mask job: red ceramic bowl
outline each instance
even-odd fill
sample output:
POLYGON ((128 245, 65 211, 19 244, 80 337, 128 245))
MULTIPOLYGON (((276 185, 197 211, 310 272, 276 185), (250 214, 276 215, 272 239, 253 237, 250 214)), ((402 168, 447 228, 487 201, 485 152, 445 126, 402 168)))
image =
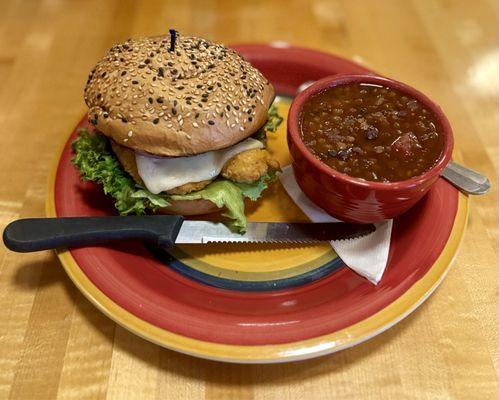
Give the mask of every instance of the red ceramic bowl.
POLYGON ((289 150, 293 158, 293 166, 297 182, 305 194, 314 202, 331 215, 346 222, 367 223, 375 222, 395 217, 405 212, 423 197, 439 177, 443 170, 450 160, 453 146, 453 135, 451 127, 441 108, 422 93, 405 84, 386 78, 368 75, 336 75, 319 80, 298 95, 294 100, 289 111, 287 123, 287 134, 289 150), (373 182, 361 180, 336 171, 320 161, 308 150, 302 141, 300 133, 300 123, 302 106, 310 96, 327 88, 348 83, 373 83, 396 89, 417 100, 433 112, 440 125, 440 129, 444 136, 444 149, 436 164, 428 171, 420 175, 407 180, 389 183, 373 182))

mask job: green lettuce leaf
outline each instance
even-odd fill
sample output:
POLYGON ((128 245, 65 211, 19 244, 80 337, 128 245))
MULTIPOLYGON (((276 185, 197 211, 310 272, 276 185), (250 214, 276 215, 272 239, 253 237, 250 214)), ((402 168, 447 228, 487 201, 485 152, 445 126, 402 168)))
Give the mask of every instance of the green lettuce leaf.
POLYGON ((273 105, 269 108, 268 113, 268 119, 265 125, 264 126, 265 131, 267 131, 276 132, 276 131, 278 127, 282 122, 283 121, 283 117, 279 115, 277 106, 273 105))
POLYGON ((244 197, 246 197, 255 202, 261 195, 262 191, 268 187, 268 183, 274 181, 279 171, 277 170, 269 170, 267 174, 261 177, 258 181, 251 183, 244 183, 234 182, 234 184, 238 186, 242 193, 244 197))
POLYGON ((268 118, 266 124, 253 134, 252 137, 253 138, 260 141, 265 144, 267 139, 266 134, 267 131, 276 132, 278 127, 282 122, 284 118, 279 115, 277 106, 273 105, 268 109, 268 118))
POLYGON ((168 199, 175 200, 194 200, 203 199, 211 201, 219 208, 225 207, 225 211, 222 215, 230 219, 226 224, 233 230, 240 233, 245 233, 247 221, 244 212, 244 202, 243 198, 246 197, 254 201, 260 197, 263 190, 267 188, 267 184, 276 178, 277 172, 275 169, 264 176, 254 183, 238 183, 221 178, 217 179, 201 190, 183 195, 171 195, 168 199))
POLYGON ((155 195, 143 188, 138 187, 135 182, 123 168, 112 152, 110 148, 108 140, 103 136, 98 134, 90 134, 85 128, 79 131, 78 138, 73 142, 72 147, 75 155, 71 162, 80 170, 82 180, 91 181, 101 184, 105 193, 114 198, 116 208, 121 215, 136 214, 138 215, 145 214, 146 210, 154 210, 159 207, 165 207, 170 204, 166 199, 158 195, 155 195))
POLYGON ((171 195, 170 200, 194 200, 203 199, 211 201, 219 208, 225 207, 226 211, 222 215, 230 219, 227 224, 232 230, 243 233, 246 227, 246 218, 244 212, 244 204, 242 192, 234 182, 223 179, 217 179, 201 190, 183 195, 171 195))

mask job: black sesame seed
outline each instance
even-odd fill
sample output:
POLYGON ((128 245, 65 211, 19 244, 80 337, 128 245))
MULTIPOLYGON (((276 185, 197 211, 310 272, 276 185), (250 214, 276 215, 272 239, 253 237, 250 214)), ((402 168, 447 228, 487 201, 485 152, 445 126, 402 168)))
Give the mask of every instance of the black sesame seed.
POLYGON ((172 69, 171 72, 173 74, 177 74, 178 72, 178 70, 176 69, 172 69))
POLYGON ((103 113, 103 117, 106 118, 108 118, 109 114, 107 113, 103 113))
MULTIPOLYGON (((154 53, 152 51, 149 55, 149 57, 154 57, 154 53)), ((153 43, 156 44, 156 42, 153 43)))
POLYGON ((250 122, 254 119, 250 116, 249 118, 248 118, 249 123, 250 122))
POLYGON ((163 67, 159 67, 158 71, 158 75, 161 77, 164 77, 164 69, 163 67))
POLYGON ((144 64, 149 64, 150 63, 150 59, 145 59, 144 62, 144 64))
POLYGON ((163 97, 159 97, 155 100, 159 103, 163 103, 164 101, 163 97))
POLYGON ((207 98, 203 98, 202 97, 201 102, 207 102, 207 98))
POLYGON ((204 86, 202 84, 198 84, 197 86, 196 84, 196 88, 200 89, 201 88, 204 86))
POLYGON ((138 84, 139 82, 135 80, 134 81, 133 79, 132 84, 138 84))
POLYGON ((192 105, 192 102, 188 100, 187 99, 186 104, 191 105, 192 105))
POLYGON ((153 121, 154 124, 158 124, 159 122, 159 118, 155 118, 153 121))
POLYGON ((203 93, 202 96, 204 98, 206 98, 210 95, 207 93, 203 93))
POLYGON ((227 111, 230 111, 231 108, 230 105, 227 105, 226 107, 227 111))
POLYGON ((124 62, 124 58, 121 57, 120 60, 120 62, 124 62))
POLYGON ((139 63, 138 68, 141 69, 145 68, 146 65, 144 64, 140 64, 139 63))
POLYGON ((184 88, 184 86, 178 86, 177 89, 179 90, 183 90, 184 88))
POLYGON ((198 113, 195 114, 195 119, 197 119, 198 118, 200 114, 198 113))
POLYGON ((222 87, 222 84, 219 82, 217 82, 217 86, 220 87, 222 87))
POLYGON ((121 73, 121 77, 122 76, 126 75, 127 72, 126 71, 122 71, 121 73))
POLYGON ((100 99, 102 97, 101 93, 98 93, 96 97, 98 99, 100 99))
POLYGON ((213 120, 209 120, 208 123, 210 125, 214 125, 215 123, 213 120))
POLYGON ((178 103, 177 100, 173 100, 175 101, 173 102, 174 106, 177 106, 178 103))
POLYGON ((101 78, 104 78, 106 76, 106 72, 104 72, 101 74, 101 78))
POLYGON ((214 87, 213 86, 209 86, 207 89, 210 91, 213 90, 214 87))
POLYGON ((153 103, 153 99, 150 97, 149 96, 148 100, 151 105, 153 103))
POLYGON ((236 110, 239 110, 239 106, 235 105, 237 106, 234 106, 235 111, 236 110))
POLYGON ((171 67, 174 65, 172 62, 168 62, 167 64, 170 68, 171 67))
POLYGON ((157 77, 155 76, 151 79, 154 81, 158 80, 157 79, 157 77))
POLYGON ((128 122, 126 118, 122 118, 121 120, 123 123, 127 123, 128 122))
POLYGON ((177 114, 177 110, 174 108, 172 108, 172 114, 175 115, 177 114))

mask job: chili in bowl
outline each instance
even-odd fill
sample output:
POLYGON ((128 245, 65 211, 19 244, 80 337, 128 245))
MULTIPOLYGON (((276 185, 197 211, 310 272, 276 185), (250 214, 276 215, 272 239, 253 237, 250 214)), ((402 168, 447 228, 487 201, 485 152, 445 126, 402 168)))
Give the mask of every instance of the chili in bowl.
POLYGON ((288 144, 293 160, 293 166, 297 183, 309 198, 333 216, 348 222, 370 223, 400 215, 421 199, 436 181, 451 158, 453 143, 452 129, 440 107, 422 93, 407 85, 390 79, 368 75, 341 75, 325 78, 316 82, 298 95, 293 102, 288 115, 288 144))

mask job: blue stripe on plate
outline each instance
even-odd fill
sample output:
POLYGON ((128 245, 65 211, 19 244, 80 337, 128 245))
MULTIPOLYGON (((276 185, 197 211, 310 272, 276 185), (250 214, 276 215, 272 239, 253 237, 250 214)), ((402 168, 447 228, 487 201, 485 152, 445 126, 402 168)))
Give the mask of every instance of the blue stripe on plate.
POLYGON ((164 250, 149 245, 148 247, 152 254, 164 264, 182 275, 201 283, 218 288, 223 289, 241 291, 266 291, 287 289, 299 286, 316 281, 341 268, 344 264, 341 259, 337 257, 323 265, 311 271, 291 277, 280 279, 265 281, 242 281, 223 278, 204 273, 193 268, 183 263, 164 250))

